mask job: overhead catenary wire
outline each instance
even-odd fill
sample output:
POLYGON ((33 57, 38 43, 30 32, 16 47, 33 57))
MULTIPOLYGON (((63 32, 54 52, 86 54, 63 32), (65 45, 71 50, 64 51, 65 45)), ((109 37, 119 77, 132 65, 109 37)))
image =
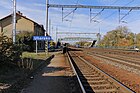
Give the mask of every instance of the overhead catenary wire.
MULTIPOLYGON (((109 18, 115 14, 117 12, 116 11, 112 12, 109 16, 107 16, 104 18, 105 20, 109 18)), ((124 5, 125 6, 130 4, 135 1, 133 0, 131 0, 131 1, 124 5)), ((119 0, 115 1, 116 4, 117 1, 119 0)), ((114 3, 113 2, 113 4, 114 4, 114 3)), ((131 11, 132 11, 132 10, 131 9, 131 11)))
MULTIPOLYGON (((123 18, 119 17, 119 23, 120 25, 120 21, 125 18, 128 14, 129 16, 129 13, 133 10, 131 9, 122 17, 123 18), (121 19, 121 20, 120 20, 120 19, 121 19)), ((116 11, 115 11, 112 13, 108 16, 107 16, 102 20, 101 21, 107 20, 109 18, 114 15, 115 15, 116 11)), ((130 4, 136 0, 131 0, 131 1, 124 5, 125 6, 129 5, 130 4)), ((106 27, 110 26, 111 25, 107 25, 106 27)), ((119 11, 120 11, 120 10, 119 9, 119 11)), ((120 17, 120 14, 119 15, 120 17)))
MULTIPOLYGON (((136 21, 140 20, 139 18, 135 19, 136 20, 133 19, 127 23, 132 23, 136 21)), ((140 5, 136 5, 135 7, 136 7, 140 6, 140 5)), ((140 16, 139 14, 138 16, 140 16)), ((138 3, 138 2, 137 1, 137 3, 138 3)), ((139 3, 140 3, 140 2, 139 1, 139 3)), ((134 18, 134 17, 133 16, 133 18, 134 18)))
MULTIPOLYGON (((105 20, 109 18, 110 18, 110 16, 114 15, 116 11, 112 13, 104 18, 105 20)), ((127 13, 126 13, 124 17, 122 17, 122 19, 126 17, 132 10, 131 8, 131 10, 129 9, 127 13)), ((135 1, 136 0, 131 0, 131 1, 126 3, 125 5, 128 5, 135 1)), ((74 15, 76 10, 74 10, 70 13, 73 14, 72 17, 71 21, 72 19, 73 20, 74 17, 73 16, 74 15)), ((111 4, 114 4, 119 1, 117 0, 116 0, 111 4)), ((72 24, 72 21, 71 22, 70 20, 70 24, 72 24)), ((71 26, 70 25, 70 27, 71 27, 71 26)))
MULTIPOLYGON (((69 30, 70 32, 72 24, 75 12, 76 11, 73 11, 72 19, 71 20, 69 30)), ((79 1, 80 0, 77 0, 76 5, 78 5, 79 1)), ((75 10, 76 9, 78 8, 73 9, 75 10)))
MULTIPOLYGON (((70 12, 64 16, 63 15, 64 14, 62 14, 62 21, 63 21, 63 19, 64 19, 70 15, 71 14, 73 13, 78 9, 76 8, 74 9, 70 12)), ((76 5, 78 4, 79 0, 77 0, 76 5)), ((62 12, 63 13, 63 9, 62 7, 62 12)))
POLYGON ((120 0, 117 0, 112 3, 113 4, 114 4, 118 2, 120 0))
POLYGON ((126 4, 125 5, 125 6, 130 4, 134 2, 136 0, 132 0, 126 4))
MULTIPOLYGON (((119 22, 119 23, 128 15, 129 15, 132 10, 131 8, 126 14, 125 13, 123 17, 120 17, 119 22)), ((133 0, 132 0, 126 4, 125 5, 125 6, 130 4, 131 3, 135 1, 133 0)), ((119 16, 120 16, 120 15, 119 14, 119 16)))
POLYGON ((90 11, 90 22, 94 19, 104 11, 104 8, 99 12, 92 18, 91 17, 91 8, 90 11))
POLYGON ((125 14, 120 20, 120 21, 126 17, 128 14, 129 16, 129 14, 132 10, 131 8, 128 12, 128 13, 125 14))
MULTIPOLYGON (((110 14, 110 15, 105 17, 104 19, 108 19, 110 16, 114 15, 116 11, 110 14)), ((112 5, 118 2, 120 0, 116 0, 110 5, 112 5)), ((101 14, 102 11, 103 13, 102 9, 94 18, 100 14, 101 14)), ((91 15, 90 13, 90 17, 91 19, 91 15)), ((104 10, 104 9, 103 8, 103 10, 104 10)), ((91 11, 91 10, 90 9, 90 11, 91 11)), ((90 19, 90 21, 91 21, 91 20, 90 19)), ((101 21, 102 21, 102 20, 101 19, 101 21)))

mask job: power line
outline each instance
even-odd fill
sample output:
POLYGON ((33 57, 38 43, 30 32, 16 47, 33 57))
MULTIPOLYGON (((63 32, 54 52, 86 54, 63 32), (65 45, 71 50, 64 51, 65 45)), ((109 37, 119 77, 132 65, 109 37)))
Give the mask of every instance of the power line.
POLYGON ((104 11, 104 8, 99 12, 92 18, 91 17, 91 8, 90 11, 90 22, 94 19, 104 11))
POLYGON ((118 2, 120 0, 117 0, 112 3, 113 4, 114 4, 118 2))
POLYGON ((130 4, 134 2, 136 0, 132 0, 126 4, 125 5, 125 6, 130 4))
MULTIPOLYGON (((71 20, 69 30, 70 32, 72 23, 74 17, 75 11, 73 11, 72 19, 71 20)), ((77 0, 76 5, 78 5, 79 1, 80 0, 77 0)), ((77 8, 76 7, 76 9, 77 9, 77 8)))
MULTIPOLYGON (((115 12, 114 12, 109 15, 110 16, 105 17, 105 19, 107 19, 111 16, 115 14, 115 12)), ((104 9, 102 10, 98 13, 97 14, 94 18, 100 14, 101 14, 101 11, 102 13, 104 9)), ((118 2, 120 0, 117 0, 115 1, 110 5, 112 5, 118 2)), ((91 10, 90 9, 90 11, 91 11, 91 10)), ((91 15, 90 14, 90 16, 91 16, 91 15)), ((91 20, 90 19, 90 21, 91 21, 91 20)))
MULTIPOLYGON (((62 22, 64 18, 65 18, 76 11, 77 9, 78 8, 73 9, 73 10, 63 17, 63 6, 62 9, 62 22)), ((79 0, 77 0, 76 5, 78 4, 79 0)))
MULTIPOLYGON (((115 11, 108 16, 103 19, 108 19, 108 18, 116 13, 116 11, 115 11)), ((133 0, 130 1, 130 2, 124 5, 125 7, 125 5, 129 5, 131 3, 135 1, 133 0)), ((113 3, 113 4, 119 1, 117 0, 113 3)), ((130 10, 131 10, 131 9, 130 8, 130 10)))
MULTIPOLYGON (((128 12, 128 13, 127 13, 121 18, 119 18, 119 24, 120 22, 120 21, 126 17, 128 14, 129 16, 129 14, 132 10, 131 8, 128 12)), ((108 16, 104 18, 105 20, 109 18, 115 14, 117 12, 115 11, 108 16)), ((124 6, 128 5, 133 2, 135 1, 133 0, 131 0, 131 1, 124 5, 124 6)), ((108 26, 110 26, 109 24, 108 26)), ((115 2, 116 2, 116 1, 115 0, 115 2)), ((119 15, 120 17, 120 14, 119 15)), ((102 19, 102 21, 103 21, 103 20, 102 19)))
MULTIPOLYGON (((132 20, 128 23, 130 23, 134 22, 140 19, 135 19, 137 20, 132 20)), ((136 5, 135 7, 136 7, 140 6, 140 5, 136 5)), ((139 14, 138 16, 140 16, 139 14)), ((139 1, 139 3, 140 3, 140 2, 139 1)))

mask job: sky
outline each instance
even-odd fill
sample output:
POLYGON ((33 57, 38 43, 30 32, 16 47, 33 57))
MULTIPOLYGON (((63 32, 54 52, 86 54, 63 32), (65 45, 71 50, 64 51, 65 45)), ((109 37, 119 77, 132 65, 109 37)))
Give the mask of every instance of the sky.
MULTIPOLYGON (((136 33, 140 33, 139 26, 140 28, 140 10, 133 10, 123 19, 121 23, 119 23, 119 15, 118 10, 114 10, 106 9, 103 11, 96 17, 94 18, 94 17, 97 13, 101 11, 103 9, 92 9, 91 13, 91 19, 92 17, 94 21, 91 21, 90 23, 90 9, 78 9, 65 18, 64 19, 62 23, 62 10, 61 8, 49 8, 49 20, 51 20, 50 35, 53 37, 55 37, 56 29, 60 32, 86 32, 97 33, 100 31, 101 34, 104 35, 109 31, 110 31, 117 28, 119 26, 127 26, 130 30, 131 32, 136 33)), ((46 0, 17 0, 17 11, 20 11, 25 16, 31 19, 40 24, 43 24, 45 29, 46 17, 46 8, 45 4, 46 0)), ((136 7, 140 6, 140 0, 49 0, 49 4, 56 4, 73 5, 77 5, 75 4, 82 5, 103 6, 138 6, 136 7)), ((12 0, 0 0, 0 19, 12 13, 12 0)), ((63 12, 64 14, 63 15, 65 16, 69 13, 75 9, 66 9, 64 8, 63 12)), ((121 10, 120 17, 122 17, 130 10, 121 10)))

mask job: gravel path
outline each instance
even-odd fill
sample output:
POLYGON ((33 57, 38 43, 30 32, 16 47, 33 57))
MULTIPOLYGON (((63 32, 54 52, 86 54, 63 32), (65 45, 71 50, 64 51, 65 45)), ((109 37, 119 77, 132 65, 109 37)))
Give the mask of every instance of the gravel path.
POLYGON ((33 81, 29 84, 29 86, 21 91, 21 93, 71 93, 71 91, 70 87, 68 83, 68 76, 65 75, 66 71, 67 66, 68 67, 66 63, 66 60, 63 54, 59 53, 57 53, 53 59, 51 61, 49 65, 45 67, 42 71, 35 76, 33 81))

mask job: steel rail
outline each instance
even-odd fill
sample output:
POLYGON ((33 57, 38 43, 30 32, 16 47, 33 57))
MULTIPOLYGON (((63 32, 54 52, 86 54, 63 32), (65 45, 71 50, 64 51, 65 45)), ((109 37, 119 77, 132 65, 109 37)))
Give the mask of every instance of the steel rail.
MULTIPOLYGON (((116 57, 108 56, 103 55, 99 54, 94 55, 100 57, 110 60, 112 60, 120 62, 120 64, 123 63, 130 65, 130 68, 132 66, 139 67, 140 69, 140 63, 136 62, 137 61, 134 62, 129 60, 125 60, 121 58, 121 59, 116 57)), ((90 53, 87 53, 87 55, 92 56, 94 54, 90 53)))
POLYGON ((121 86, 122 86, 128 91, 131 93, 136 93, 134 91, 127 87, 123 84, 117 80, 112 76, 102 70, 96 66, 90 63, 81 57, 79 55, 78 57, 82 60, 87 64, 92 67, 94 66, 95 67, 104 74, 111 78, 112 80, 116 82, 121 86))
POLYGON ((70 58, 70 56, 68 52, 66 54, 70 63, 75 75, 76 75, 77 78, 81 89, 83 93, 87 93, 86 92, 79 77, 76 71, 76 69, 75 69, 73 64, 70 58))
POLYGON ((83 8, 96 9, 117 9, 128 10, 132 9, 133 10, 140 10, 140 7, 132 7, 118 6, 97 6, 83 5, 63 5, 53 4, 49 4, 48 7, 61 8, 83 8))

